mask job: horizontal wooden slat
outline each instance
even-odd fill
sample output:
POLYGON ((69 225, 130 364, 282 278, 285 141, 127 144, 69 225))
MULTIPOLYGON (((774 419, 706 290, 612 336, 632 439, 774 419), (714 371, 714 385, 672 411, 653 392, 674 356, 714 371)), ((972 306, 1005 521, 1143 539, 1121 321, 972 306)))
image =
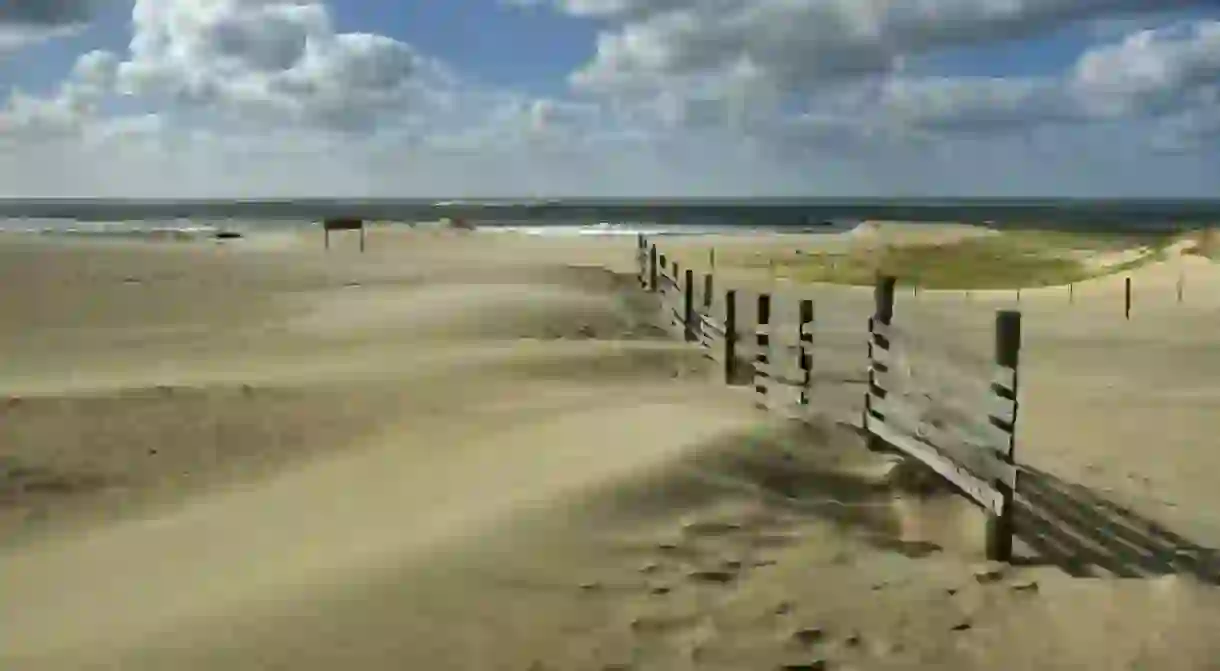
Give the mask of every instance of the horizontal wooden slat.
POLYGON ((927 419, 927 412, 917 403, 892 395, 882 398, 870 392, 870 407, 884 416, 891 428, 911 436, 936 447, 946 456, 953 459, 961 466, 988 481, 1000 480, 1011 485, 1015 484, 1016 468, 1000 456, 1008 454, 1010 439, 1005 435, 1003 445, 998 441, 972 435, 972 431, 978 428, 972 424, 968 426, 952 421, 943 422, 938 425, 927 419))
POLYGON ((872 344, 869 349, 871 354, 871 359, 876 362, 886 365, 894 365, 896 357, 893 352, 890 350, 875 344, 872 344))
POLYGON ((797 323, 791 323, 772 324, 756 324, 749 330, 753 333, 781 337, 787 340, 795 341, 799 340, 801 336, 809 336, 807 325, 803 330, 797 323))
POLYGON ((914 419, 922 422, 922 415, 934 407, 942 422, 952 424, 960 435, 962 440, 976 446, 986 447, 1005 454, 1011 447, 1012 442, 1011 433, 990 422, 985 397, 981 397, 979 405, 975 406, 946 394, 924 394, 895 386, 888 378, 889 372, 875 371, 873 375, 874 384, 887 392, 886 398, 921 416, 914 419))
POLYGON ((873 343, 871 348, 873 360, 892 368, 900 367, 914 371, 915 377, 926 379, 928 385, 942 386, 950 384, 964 393, 974 393, 981 394, 989 389, 991 381, 990 377, 995 368, 992 364, 980 367, 974 364, 957 361, 919 351, 912 351, 895 346, 887 349, 873 343))
POLYGON ((779 363, 769 362, 766 364, 755 364, 755 371, 780 384, 790 386, 805 387, 803 372, 794 370, 792 366, 779 363))
POLYGON ((892 325, 884 324, 875 318, 870 318, 869 324, 871 333, 882 337, 892 341, 894 339, 895 331, 892 325))
POLYGON ((866 417, 866 430, 923 463, 952 483, 959 489, 981 506, 997 515, 1003 514, 1004 508, 1002 495, 994 486, 977 477, 930 445, 916 438, 894 430, 885 422, 874 417, 866 417))
POLYGON ((1011 399, 1007 399, 996 395, 989 395, 984 399, 984 404, 990 416, 1008 424, 1013 424, 1016 418, 1017 402, 1011 399))
POLYGON ((876 370, 873 374, 874 384, 884 390, 895 392, 924 393, 930 394, 938 403, 974 421, 985 423, 986 417, 993 417, 1011 425, 1015 419, 1017 405, 1015 401, 997 396, 985 387, 978 387, 967 391, 970 395, 977 394, 977 400, 964 399, 961 393, 944 384, 934 384, 934 381, 922 379, 919 374, 907 375, 904 371, 892 369, 886 370, 876 370))
POLYGON ((698 314, 701 325, 704 329, 712 331, 723 337, 727 333, 727 329, 724 323, 706 314, 698 314))
POLYGON ((1016 388, 1017 372, 1014 368, 1003 366, 998 366, 994 369, 992 383, 1010 392, 1015 392, 1016 388))

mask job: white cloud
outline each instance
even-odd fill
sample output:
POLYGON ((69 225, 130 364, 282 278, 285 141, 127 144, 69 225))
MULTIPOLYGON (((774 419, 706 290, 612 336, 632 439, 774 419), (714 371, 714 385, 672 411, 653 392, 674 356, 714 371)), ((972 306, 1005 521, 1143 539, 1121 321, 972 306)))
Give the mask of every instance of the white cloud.
MULTIPOLYGON (((949 47, 979 46, 1053 29, 1067 22, 1138 14, 1150 5, 1132 0, 503 0, 521 5, 551 4, 607 24, 594 59, 572 75, 573 95, 542 98, 476 85, 406 43, 379 34, 336 31, 326 4, 318 0, 134 0, 131 41, 124 53, 93 52, 83 55, 56 89, 41 98, 16 91, 0 109, 0 187, 11 193, 54 195, 395 195, 448 196, 796 193, 1034 192, 1194 188, 1210 177, 1184 180, 1173 170, 1205 160, 1190 154, 1220 137, 1219 22, 1203 21, 1138 33, 1088 50, 1071 69, 1041 77, 947 76, 907 73, 905 60, 949 47), (1124 159, 1158 150, 1154 178, 1115 177, 1108 183, 1088 161, 1113 164, 1120 143, 1124 159)), ((1185 0, 1163 0, 1157 8, 1202 4, 1185 0)))
POLYGON ((621 23, 599 37, 596 58, 574 75, 574 83, 590 90, 606 92, 638 91, 694 75, 713 75, 747 60, 784 88, 807 89, 828 79, 891 72, 905 56, 917 55, 948 47, 990 44, 998 41, 1024 38, 1074 21, 1124 13, 1161 12, 1179 7, 1206 6, 1205 0, 1025 0, 751 0, 555 0, 552 4, 573 15, 593 15, 621 23))
POLYGON ((1220 21, 1203 21, 1155 30, 1141 30, 1114 44, 1095 49, 1082 57, 1073 69, 1070 86, 1088 108, 1099 115, 1114 116, 1176 110, 1214 97, 1220 88, 1220 21))
POLYGON ((335 33, 324 3, 293 0, 215 0, 206 3, 177 0, 135 0, 130 58, 119 66, 118 77, 124 91, 134 96, 156 97, 187 108, 201 108, 230 119, 306 123, 344 129, 359 129, 375 125, 384 114, 396 114, 425 97, 429 88, 440 85, 445 74, 404 43, 373 33, 335 33))

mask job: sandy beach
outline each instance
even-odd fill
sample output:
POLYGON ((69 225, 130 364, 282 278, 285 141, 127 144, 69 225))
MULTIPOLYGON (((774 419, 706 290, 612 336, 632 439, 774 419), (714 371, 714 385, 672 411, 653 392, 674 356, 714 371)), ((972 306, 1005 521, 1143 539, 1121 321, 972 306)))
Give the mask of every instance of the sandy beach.
MULTIPOLYGON (((1016 566, 985 565, 978 540, 981 515, 958 497, 901 477, 907 465, 869 451, 847 422, 857 410, 870 289, 775 281, 757 269, 717 268, 737 288, 816 300, 818 361, 836 374, 816 391, 814 417, 795 423, 753 408, 749 387, 725 387, 699 350, 657 328, 654 302, 636 284, 633 236, 551 237, 374 227, 363 255, 350 236, 336 235, 327 254, 317 233, 231 241, 89 241, 0 235, 0 666, 24 671, 90 669, 448 669, 541 671, 815 669, 1219 669, 1220 498, 1215 434, 1220 425, 1220 271, 1207 259, 1182 255, 1074 286, 1012 290, 900 292, 899 320, 939 346, 986 358, 994 310, 1018 306, 1025 318, 1018 461, 1030 469, 1031 491, 1062 517, 1027 520, 1016 566), (1126 276, 1137 289, 1131 320, 1121 310, 1126 276)), ((764 236, 665 237, 666 251, 696 269, 714 246, 721 255, 770 253, 782 245, 834 248, 848 243, 837 234, 781 240, 764 236)), ((884 228, 895 242, 960 239, 964 227, 921 227, 909 234, 884 228)))

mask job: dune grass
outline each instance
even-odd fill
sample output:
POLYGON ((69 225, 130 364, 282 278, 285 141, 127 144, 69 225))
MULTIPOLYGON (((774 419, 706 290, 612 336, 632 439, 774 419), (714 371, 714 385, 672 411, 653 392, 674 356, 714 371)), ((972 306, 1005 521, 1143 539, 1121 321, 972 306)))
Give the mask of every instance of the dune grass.
POLYGON ((797 281, 871 286, 878 273, 896 276, 902 284, 931 289, 998 289, 1061 285, 1105 274, 1130 270, 1160 257, 1172 239, 1166 235, 1090 234, 1039 230, 1035 231, 1015 231, 962 239, 948 243, 896 245, 862 243, 839 251, 795 249, 763 256, 758 255, 729 260, 735 265, 772 270, 776 276, 797 281), (1090 256, 1137 251, 1132 258, 1100 268, 1087 262, 1090 256))

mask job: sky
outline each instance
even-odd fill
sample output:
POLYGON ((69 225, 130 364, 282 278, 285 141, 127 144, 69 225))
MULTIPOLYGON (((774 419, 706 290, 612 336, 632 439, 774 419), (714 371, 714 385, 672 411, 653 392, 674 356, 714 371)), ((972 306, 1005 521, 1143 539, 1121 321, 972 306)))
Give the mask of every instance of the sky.
POLYGON ((0 0, 0 197, 258 198, 309 197, 900 197, 947 196, 1155 198, 1220 197, 1220 0, 341 0, 0 0))

